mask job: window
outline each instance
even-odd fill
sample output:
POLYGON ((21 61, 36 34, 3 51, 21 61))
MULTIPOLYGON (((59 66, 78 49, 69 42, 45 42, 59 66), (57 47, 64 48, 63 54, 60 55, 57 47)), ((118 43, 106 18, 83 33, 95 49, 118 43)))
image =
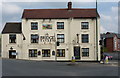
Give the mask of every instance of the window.
POLYGON ((57 29, 64 29, 64 22, 57 22, 57 29))
POLYGON ((38 43, 39 39, 39 38, 38 34, 31 34, 31 43, 38 43))
POLYGON ((44 24, 42 25, 43 29, 52 29, 52 24, 44 24))
POLYGON ((82 48, 82 56, 85 57, 83 56, 88 57, 89 55, 89 48, 82 48))
POLYGON ((31 30, 38 30, 38 23, 36 22, 31 22, 31 30))
POLYGON ((9 37, 9 43, 16 43, 16 34, 10 34, 9 37))
POLYGON ((64 34, 57 34, 57 41, 61 42, 59 43, 64 43, 64 34))
POLYGON ((42 52, 42 56, 45 57, 50 57, 50 49, 43 49, 42 52))
POLYGON ((30 49, 29 52, 29 57, 37 57, 37 49, 30 49))
POLYGON ((89 41, 89 35, 87 34, 82 34, 82 43, 88 43, 89 41))
POLYGON ((57 57, 65 57, 65 49, 57 49, 57 57))
POLYGON ((89 23, 87 22, 82 22, 81 24, 81 28, 84 29, 88 29, 89 27, 89 23))

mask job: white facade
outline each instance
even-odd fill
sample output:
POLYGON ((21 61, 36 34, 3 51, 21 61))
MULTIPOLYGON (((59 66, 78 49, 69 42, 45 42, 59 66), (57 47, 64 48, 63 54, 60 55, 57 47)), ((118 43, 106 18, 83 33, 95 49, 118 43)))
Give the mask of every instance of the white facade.
POLYGON ((36 60, 55 60, 55 55, 52 55, 52 51, 55 51, 56 54, 56 46, 54 41, 50 42, 41 42, 40 37, 38 43, 31 43, 31 34, 38 34, 40 36, 45 36, 45 34, 48 34, 50 36, 54 36, 56 39, 57 42, 57 34, 64 34, 64 43, 60 43, 60 46, 57 46, 57 49, 65 49, 65 57, 57 57, 57 60, 61 60, 63 61, 68 60, 66 61, 71 60, 72 56, 74 56, 74 47, 77 46, 75 47, 79 46, 80 48, 80 59, 76 59, 79 61, 96 61, 98 55, 98 61, 100 61, 100 48, 99 44, 97 45, 98 49, 98 54, 97 56, 96 47, 96 35, 98 36, 98 41, 97 41, 98 43, 100 39, 99 22, 99 17, 98 20, 98 25, 97 29, 98 33, 96 34, 96 19, 91 18, 77 19, 72 18, 68 19, 34 19, 22 19, 22 34, 16 34, 16 43, 9 43, 9 34, 11 33, 3 34, 2 35, 2 57, 5 58, 9 58, 9 51, 12 46, 13 50, 16 50, 17 56, 16 54, 16 59, 36 60), (37 57, 29 57, 29 49, 37 49, 37 57), (88 34, 89 36, 89 42, 87 43, 82 43, 82 40, 81 35, 83 34, 88 34), (42 50, 44 49, 50 49, 50 57, 43 57, 42 54, 42 50), (89 56, 86 57, 82 56, 82 48, 89 48, 89 56), (38 22, 38 30, 31 30, 31 22, 38 22), (88 22, 89 24, 89 28, 87 29, 82 29, 81 26, 81 22, 88 22), (64 29, 57 29, 57 22, 64 22, 64 29), (42 24, 52 24, 52 29, 44 29, 42 28, 42 24), (79 34, 79 38, 78 39, 76 34, 79 34), (38 56, 38 52, 39 50, 41 54, 39 55, 38 56), (25 40, 23 40, 23 35, 25 36, 25 40), (79 41, 77 44, 77 40, 79 41))

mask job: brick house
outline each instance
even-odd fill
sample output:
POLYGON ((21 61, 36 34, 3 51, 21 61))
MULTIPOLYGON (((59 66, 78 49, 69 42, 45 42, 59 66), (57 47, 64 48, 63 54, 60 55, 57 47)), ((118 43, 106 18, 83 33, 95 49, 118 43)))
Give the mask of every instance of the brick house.
POLYGON ((103 45, 104 43, 104 47, 106 47, 109 53, 110 52, 120 51, 120 34, 113 33, 109 32, 105 33, 107 34, 101 34, 101 39, 103 39, 104 40, 103 45))

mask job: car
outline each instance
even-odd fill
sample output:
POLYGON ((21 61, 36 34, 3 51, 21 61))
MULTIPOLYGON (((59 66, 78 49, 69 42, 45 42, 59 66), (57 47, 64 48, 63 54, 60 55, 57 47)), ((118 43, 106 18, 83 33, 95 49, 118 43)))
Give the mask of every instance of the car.
POLYGON ((107 53, 103 53, 103 55, 108 57, 109 60, 112 60, 113 59, 113 55, 112 57, 111 55, 107 53))

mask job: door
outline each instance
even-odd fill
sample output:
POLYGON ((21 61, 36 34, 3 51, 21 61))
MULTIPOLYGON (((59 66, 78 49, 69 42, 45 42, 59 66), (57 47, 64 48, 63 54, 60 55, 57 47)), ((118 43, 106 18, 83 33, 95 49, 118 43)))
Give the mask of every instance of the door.
POLYGON ((80 59, 80 47, 79 46, 75 46, 74 49, 74 53, 75 59, 80 59))
POLYGON ((16 50, 9 50, 9 58, 16 59, 16 50))

